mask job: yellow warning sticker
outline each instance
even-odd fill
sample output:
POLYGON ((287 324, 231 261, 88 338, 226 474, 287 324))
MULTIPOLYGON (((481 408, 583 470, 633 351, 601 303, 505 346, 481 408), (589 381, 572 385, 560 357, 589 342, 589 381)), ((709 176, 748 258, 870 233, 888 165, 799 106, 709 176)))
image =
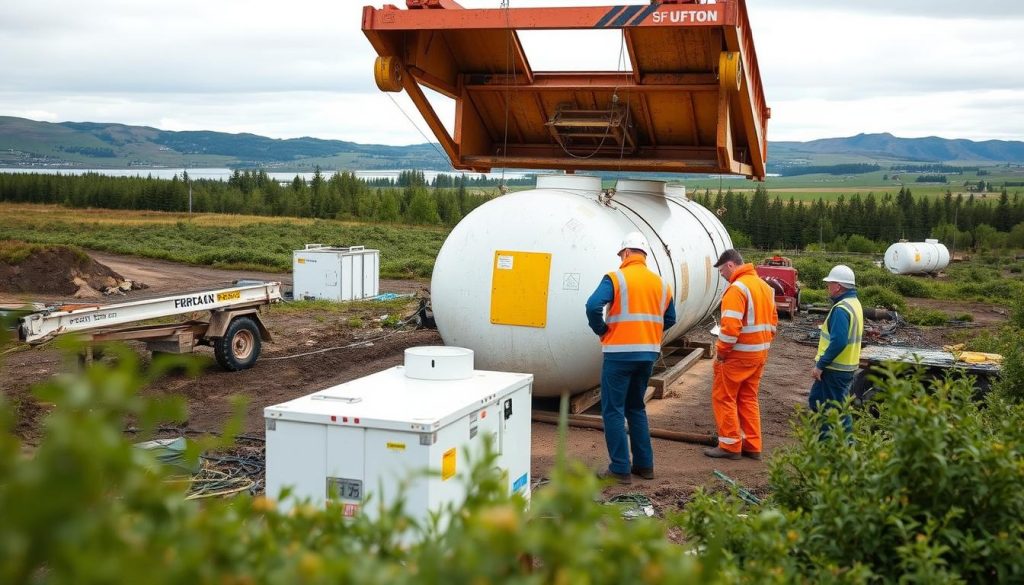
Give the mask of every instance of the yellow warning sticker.
POLYGON ((510 325, 542 328, 546 327, 550 273, 552 254, 546 253, 499 250, 495 252, 495 259, 492 273, 491 322, 495 324, 510 325))
POLYGON ((237 290, 233 291, 228 291, 217 294, 217 301, 220 302, 224 301, 240 299, 240 291, 237 290))
POLYGON ((386 448, 390 450, 403 451, 406 449, 406 444, 402 442, 386 442, 386 448))
POLYGON ((298 258, 297 261, 298 264, 304 264, 306 263, 306 259, 304 258, 298 258))
POLYGON ((447 480, 455 476, 456 472, 456 449, 452 448, 444 452, 442 463, 442 480, 447 480))

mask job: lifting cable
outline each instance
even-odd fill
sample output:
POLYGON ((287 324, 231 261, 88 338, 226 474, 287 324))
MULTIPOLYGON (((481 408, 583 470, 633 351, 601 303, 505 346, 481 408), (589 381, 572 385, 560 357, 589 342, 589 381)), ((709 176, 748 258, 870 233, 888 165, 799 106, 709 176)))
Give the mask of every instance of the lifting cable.
POLYGON ((402 108, 391 93, 392 92, 385 92, 395 106, 418 132, 422 136, 426 143, 431 146, 443 161, 448 161, 449 168, 454 171, 455 171, 446 153, 442 151, 437 143, 428 138, 424 132, 402 108))

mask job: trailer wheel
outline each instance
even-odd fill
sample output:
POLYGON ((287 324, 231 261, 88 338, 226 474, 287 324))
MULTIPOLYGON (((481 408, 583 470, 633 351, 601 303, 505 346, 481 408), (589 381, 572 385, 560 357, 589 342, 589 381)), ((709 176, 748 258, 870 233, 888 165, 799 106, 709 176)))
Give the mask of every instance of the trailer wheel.
POLYGON ((261 337, 259 329, 254 320, 249 317, 241 316, 232 320, 223 336, 214 340, 214 351, 217 362, 220 366, 229 371, 237 371, 247 369, 253 366, 260 354, 261 348, 261 337))

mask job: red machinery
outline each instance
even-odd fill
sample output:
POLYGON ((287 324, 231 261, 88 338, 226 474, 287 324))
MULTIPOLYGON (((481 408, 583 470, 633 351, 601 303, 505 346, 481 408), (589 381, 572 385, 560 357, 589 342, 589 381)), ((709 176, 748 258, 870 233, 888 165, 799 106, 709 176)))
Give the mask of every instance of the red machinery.
POLYGON ((759 276, 775 290, 775 302, 777 310, 781 313, 787 313, 791 318, 799 311, 800 299, 800 289, 798 279, 799 271, 793 267, 791 258, 775 255, 764 260, 760 265, 756 266, 756 270, 759 276))

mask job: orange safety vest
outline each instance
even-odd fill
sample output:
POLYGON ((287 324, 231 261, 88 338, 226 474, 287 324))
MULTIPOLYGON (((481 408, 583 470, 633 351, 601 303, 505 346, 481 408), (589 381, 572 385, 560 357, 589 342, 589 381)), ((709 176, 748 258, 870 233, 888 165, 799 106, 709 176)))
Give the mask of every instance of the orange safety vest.
POLYGON ((750 359, 767 358, 769 348, 776 332, 778 321, 773 289, 758 276, 752 264, 748 263, 737 268, 730 280, 731 284, 724 293, 721 305, 721 320, 717 346, 719 353, 723 355, 733 353, 737 356, 750 359))
POLYGON ((647 268, 643 257, 638 255, 627 259, 617 271, 608 273, 614 289, 614 297, 607 314, 606 321, 610 329, 602 338, 603 352, 660 352, 663 333, 664 315, 672 298, 672 288, 656 274, 647 268))

